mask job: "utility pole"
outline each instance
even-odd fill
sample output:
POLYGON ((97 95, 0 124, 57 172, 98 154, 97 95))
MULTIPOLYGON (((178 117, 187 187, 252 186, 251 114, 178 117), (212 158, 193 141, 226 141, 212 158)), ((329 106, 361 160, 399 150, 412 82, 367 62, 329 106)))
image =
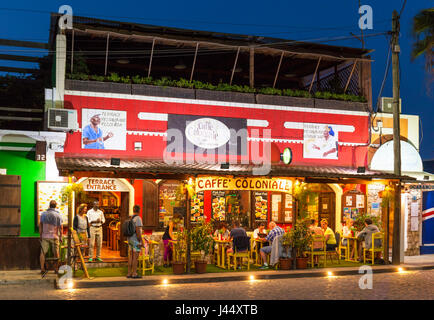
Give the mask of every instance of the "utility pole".
MULTIPOLYGON (((400 29, 398 12, 394 9, 393 13, 392 26, 392 66, 393 88, 393 130, 394 152, 394 174, 401 177, 400 127, 399 101, 400 95, 399 55, 400 51, 399 42, 399 35, 400 29)), ((396 182, 394 197, 394 210, 393 233, 392 256, 392 265, 399 265, 401 258, 401 252, 400 248, 401 244, 400 238, 401 228, 401 181, 399 177, 397 184, 396 182)))

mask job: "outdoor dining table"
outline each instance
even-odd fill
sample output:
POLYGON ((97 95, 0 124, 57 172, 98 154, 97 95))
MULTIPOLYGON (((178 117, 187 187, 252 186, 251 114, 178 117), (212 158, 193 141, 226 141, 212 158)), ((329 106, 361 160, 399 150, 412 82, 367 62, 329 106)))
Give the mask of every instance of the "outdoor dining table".
POLYGON ((343 239, 347 239, 347 243, 348 257, 346 260, 347 261, 358 262, 358 239, 356 236, 346 236, 348 237, 343 237, 343 239), (350 258, 351 256, 352 251, 354 251, 354 254, 352 259, 350 258), (351 244, 352 242, 352 246, 351 244))
POLYGON ((264 239, 266 238, 256 238, 255 240, 254 238, 255 245, 255 249, 254 249, 256 253, 255 256, 255 260, 254 265, 259 266, 263 265, 262 264, 260 252, 260 250, 264 245, 268 241, 264 239))
POLYGON ((231 243, 231 241, 229 240, 215 240, 215 244, 216 243, 218 247, 217 248, 218 252, 217 257, 217 266, 221 268, 226 269, 225 258, 226 253, 227 245, 231 243))

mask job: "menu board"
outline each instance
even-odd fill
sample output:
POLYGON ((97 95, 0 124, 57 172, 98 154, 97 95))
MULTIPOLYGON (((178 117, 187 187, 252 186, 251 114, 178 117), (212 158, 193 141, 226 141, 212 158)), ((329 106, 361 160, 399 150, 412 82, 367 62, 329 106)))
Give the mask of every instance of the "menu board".
POLYGON ((55 200, 57 203, 57 209, 60 213, 62 220, 62 224, 65 225, 68 223, 68 205, 66 199, 62 199, 62 189, 69 184, 65 182, 58 182, 38 181, 37 184, 37 205, 38 225, 40 218, 40 214, 45 211, 49 208, 49 204, 51 200, 55 200))
POLYGON ((195 198, 191 200, 191 220, 192 222, 196 222, 201 221, 204 217, 204 193, 202 192, 198 192, 195 198))
POLYGON ((169 217, 173 216, 173 208, 176 204, 176 191, 179 185, 180 184, 169 183, 165 183, 159 187, 159 221, 163 221, 168 219, 169 217))
POLYGON ((225 191, 212 191, 212 218, 218 221, 222 221, 225 220, 226 216, 226 204, 225 191))
POLYGON ((293 204, 293 199, 292 195, 288 194, 286 194, 285 197, 285 214, 284 219, 286 223, 292 223, 293 204))
POLYGON ((268 193, 266 192, 254 192, 255 208, 255 219, 258 220, 267 220, 268 204, 268 193))
POLYGON ((358 191, 354 190, 350 190, 343 194, 342 201, 342 213, 341 220, 350 219, 355 220, 359 214, 363 214, 365 211, 365 195, 358 191))
POLYGON ((275 221, 279 221, 279 214, 281 210, 281 205, 282 199, 281 194, 273 194, 272 197, 272 220, 275 221))

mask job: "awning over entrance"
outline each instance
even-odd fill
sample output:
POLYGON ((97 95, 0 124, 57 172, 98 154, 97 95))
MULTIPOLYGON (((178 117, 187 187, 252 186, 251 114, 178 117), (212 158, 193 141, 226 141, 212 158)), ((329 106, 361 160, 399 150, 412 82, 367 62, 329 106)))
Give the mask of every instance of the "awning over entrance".
MULTIPOLYGON (((56 157, 57 166, 61 175, 118 177, 131 178, 146 178, 185 177, 192 175, 220 175, 249 176, 253 175, 253 169, 262 167, 260 165, 246 164, 230 164, 228 169, 222 169, 220 164, 189 163, 173 164, 168 164, 161 160, 127 159, 121 159, 119 165, 111 165, 111 158, 92 158, 61 156, 56 157)), ((280 164, 273 164, 269 173, 267 176, 292 177, 300 177, 308 179, 318 179, 311 182, 319 182, 323 181, 333 183, 339 182, 354 183, 346 180, 361 180, 384 179, 395 180, 399 179, 414 180, 414 178, 403 176, 399 177, 393 174, 376 171, 367 170, 363 173, 358 173, 357 168, 322 166, 295 166, 280 164)))

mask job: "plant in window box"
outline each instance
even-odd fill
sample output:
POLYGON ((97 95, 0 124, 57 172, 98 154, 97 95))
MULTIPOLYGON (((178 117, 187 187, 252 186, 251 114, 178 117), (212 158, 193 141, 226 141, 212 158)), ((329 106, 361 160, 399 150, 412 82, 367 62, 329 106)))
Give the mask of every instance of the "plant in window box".
POLYGON ((307 259, 306 253, 312 241, 312 233, 309 228, 309 220, 305 219, 296 223, 295 227, 293 227, 288 236, 290 240, 291 246, 296 249, 296 265, 297 269, 303 269, 307 268, 307 263, 308 257, 307 259))
POLYGON ((290 226, 289 228, 288 226, 286 231, 282 236, 280 240, 283 248, 282 256, 279 259, 280 264, 280 268, 283 270, 287 270, 291 269, 292 261, 293 260, 290 256, 290 251, 292 246, 292 242, 290 232, 290 226))
POLYGON ((196 273, 205 273, 207 264, 206 258, 211 251, 214 245, 214 240, 212 236, 212 223, 202 221, 194 227, 191 231, 192 251, 200 252, 200 259, 195 261, 196 273))

